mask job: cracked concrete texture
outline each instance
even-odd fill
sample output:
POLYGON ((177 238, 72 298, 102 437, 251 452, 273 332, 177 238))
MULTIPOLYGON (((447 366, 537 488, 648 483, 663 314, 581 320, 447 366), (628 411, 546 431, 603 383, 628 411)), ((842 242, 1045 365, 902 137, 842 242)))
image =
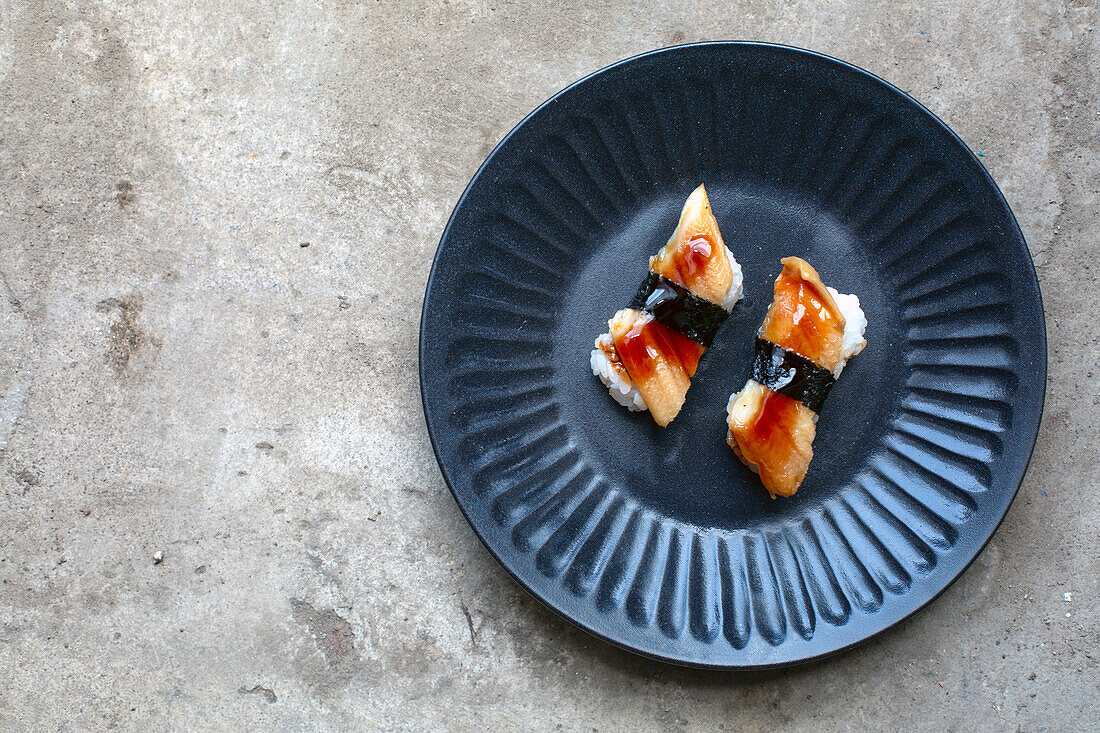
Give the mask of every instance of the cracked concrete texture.
POLYGON ((793 2, 670 3, 652 12, 619 0, 571 10, 469 0, 406 4, 99 0, 93 3, 0 1, 0 527, 0 726, 12 729, 511 729, 948 730, 1084 730, 1097 726, 1098 583, 1098 335, 1093 316, 1100 193, 1100 15, 1094 2, 906 3, 793 2), (674 43, 727 38, 766 40, 812 48, 858 64, 904 88, 949 123, 983 158, 1019 218, 1037 264, 1047 311, 1051 360, 1046 415, 1030 471, 1004 525, 972 569, 936 603, 903 626, 837 659, 795 670, 751 676, 706 673, 658 665, 608 647, 569 626, 523 593, 478 545, 441 481, 421 419, 416 372, 420 297, 442 225, 470 176, 499 139, 539 102, 577 78, 625 56, 674 43))

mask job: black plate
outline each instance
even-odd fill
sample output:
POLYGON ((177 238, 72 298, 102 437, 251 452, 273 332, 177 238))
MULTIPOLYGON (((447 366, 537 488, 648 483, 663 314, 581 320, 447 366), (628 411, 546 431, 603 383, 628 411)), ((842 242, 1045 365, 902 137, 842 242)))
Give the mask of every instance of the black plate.
POLYGON ((854 66, 801 50, 764 44, 708 43, 653 52, 611 66, 558 93, 515 128, 474 175, 443 235, 428 283, 421 325, 420 376, 427 425, 446 481, 480 539, 524 588, 577 625, 626 649, 681 664, 744 669, 802 662, 849 647, 910 616, 945 589, 977 555, 1003 518, 1020 484, 1034 445, 1044 400, 1046 361, 1045 327, 1036 274, 1020 230, 996 185, 969 150, 943 123, 901 91, 854 66), (822 410, 809 475, 795 498, 772 501, 725 444, 726 401, 749 374, 754 337, 784 255, 804 256, 838 291, 857 293, 869 319, 867 349, 850 363, 822 410), (613 312, 627 302, 647 271, 647 260, 672 232, 685 197, 705 182, 724 237, 745 271, 746 294, 705 356, 680 416, 665 430, 615 404, 589 369, 589 349, 613 312))

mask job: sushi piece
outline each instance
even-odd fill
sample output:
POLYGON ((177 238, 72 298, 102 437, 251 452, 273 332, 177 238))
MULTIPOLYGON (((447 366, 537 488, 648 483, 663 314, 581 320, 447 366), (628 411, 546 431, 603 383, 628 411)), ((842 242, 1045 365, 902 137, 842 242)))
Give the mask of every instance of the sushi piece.
POLYGON ((667 426, 680 411, 699 362, 720 326, 743 293, 741 268, 730 251, 725 247, 704 187, 700 185, 686 200, 677 227, 663 248, 650 259, 650 272, 629 305, 615 313, 606 332, 597 338, 589 360, 593 372, 608 388, 612 398, 632 411, 648 411, 661 427, 667 426))
POLYGON ((867 343, 863 337, 867 322, 856 295, 844 295, 824 285, 815 269, 797 256, 782 259, 783 269, 775 282, 773 301, 758 333, 752 376, 741 391, 732 394, 728 404, 728 442, 740 460, 757 473, 771 496, 792 496, 804 480, 813 454, 812 446, 819 412, 826 396, 849 359, 861 352, 867 343))

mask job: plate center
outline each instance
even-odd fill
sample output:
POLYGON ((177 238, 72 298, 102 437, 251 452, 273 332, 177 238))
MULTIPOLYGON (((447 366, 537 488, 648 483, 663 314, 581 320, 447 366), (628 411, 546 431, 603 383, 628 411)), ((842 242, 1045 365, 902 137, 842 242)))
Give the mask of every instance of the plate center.
POLYGON ((708 193, 725 242, 743 267, 746 297, 737 305, 701 362, 681 413, 667 429, 658 428, 647 413, 629 413, 613 401, 589 367, 589 353, 596 335, 606 330, 606 320, 629 299, 647 271, 648 259, 673 231, 686 192, 668 191, 635 208, 628 219, 598 234, 592 255, 582 266, 557 322, 555 364, 560 384, 577 383, 579 389, 561 403, 574 440, 611 484, 660 514, 704 528, 731 530, 796 521, 808 508, 843 490, 866 465, 869 448, 886 428, 893 405, 881 395, 898 394, 906 376, 905 365, 890 357, 890 344, 897 343, 901 329, 896 310, 885 305, 896 301, 872 256, 844 223, 812 201, 745 180, 706 180, 708 193), (781 256, 802 256, 820 272, 825 283, 843 292, 857 293, 868 318, 868 347, 849 364, 822 409, 814 445, 814 458, 805 482, 793 499, 771 501, 755 475, 740 463, 726 443, 726 406, 730 394, 742 387, 750 371, 754 336, 772 299, 772 284, 781 269, 781 256))

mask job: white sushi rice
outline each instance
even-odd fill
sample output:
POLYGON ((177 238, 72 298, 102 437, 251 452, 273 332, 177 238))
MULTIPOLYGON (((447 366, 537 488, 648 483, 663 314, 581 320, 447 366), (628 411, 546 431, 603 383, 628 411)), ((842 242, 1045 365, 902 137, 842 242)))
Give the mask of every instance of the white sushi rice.
MULTIPOLYGON (((611 366, 605 354, 598 348, 594 348, 591 353, 590 362, 593 374, 599 377, 613 398, 621 405, 633 412, 648 410, 647 405, 635 386, 626 384, 619 375, 611 366)), ((610 334, 605 334, 601 338, 610 338, 610 334)))
POLYGON ((842 359, 834 371, 833 377, 838 379, 847 362, 851 357, 860 353, 866 345, 864 334, 868 323, 857 296, 853 294, 841 294, 832 287, 827 287, 846 321, 841 350, 842 359))
POLYGON ((743 287, 743 275, 741 267, 728 247, 724 247, 731 270, 732 280, 728 291, 720 306, 729 314, 735 305, 744 296, 743 287))

